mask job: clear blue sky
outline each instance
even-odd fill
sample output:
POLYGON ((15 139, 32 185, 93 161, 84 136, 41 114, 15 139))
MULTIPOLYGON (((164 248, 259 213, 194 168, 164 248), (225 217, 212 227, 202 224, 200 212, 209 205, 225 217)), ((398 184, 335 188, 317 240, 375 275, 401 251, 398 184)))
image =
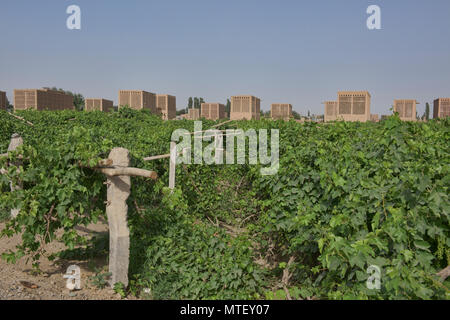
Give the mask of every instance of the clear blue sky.
POLYGON ((295 110, 304 114, 309 110, 317 114, 323 114, 323 101, 336 99, 338 90, 368 90, 372 96, 372 113, 387 114, 395 98, 415 98, 421 103, 418 108, 419 114, 423 113, 425 102, 432 102, 435 97, 450 97, 450 0, 310 0, 306 1, 298 0, 164 0, 130 1, 78 0, 1 0, 0 13, 0 90, 6 91, 11 102, 14 88, 39 88, 45 86, 55 86, 81 93, 86 97, 103 97, 117 102, 118 89, 138 89, 176 95, 178 109, 185 107, 189 96, 202 96, 207 101, 225 103, 229 96, 241 94, 251 94, 262 98, 262 109, 269 110, 271 102, 290 102, 295 110), (82 31, 73 31, 66 29, 66 8, 72 4, 80 5, 82 12, 82 31), (369 31, 366 26, 366 10, 369 4, 378 4, 382 11, 382 30, 369 31))

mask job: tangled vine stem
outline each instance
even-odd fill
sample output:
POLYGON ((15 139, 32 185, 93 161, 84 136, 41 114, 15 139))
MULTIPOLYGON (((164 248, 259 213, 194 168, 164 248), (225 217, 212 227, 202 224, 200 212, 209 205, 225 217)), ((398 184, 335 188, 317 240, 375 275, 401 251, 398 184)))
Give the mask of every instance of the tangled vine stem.
POLYGON ((285 290, 287 300, 292 300, 292 298, 289 292, 288 288, 290 279, 291 279, 292 275, 289 271, 290 266, 295 262, 295 257, 291 256, 287 264, 285 269, 283 270, 282 283, 284 292, 285 290))
POLYGON ((436 275, 440 277, 441 282, 445 281, 450 275, 450 265, 448 266, 444 269, 437 273, 436 275))

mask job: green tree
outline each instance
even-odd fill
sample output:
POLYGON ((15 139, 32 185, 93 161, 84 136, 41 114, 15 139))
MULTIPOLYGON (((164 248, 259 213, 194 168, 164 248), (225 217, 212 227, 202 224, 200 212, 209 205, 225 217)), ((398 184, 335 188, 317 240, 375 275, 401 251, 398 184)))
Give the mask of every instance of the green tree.
POLYGON ((199 102, 199 98, 198 97, 194 97, 194 108, 198 108, 196 109, 200 108, 199 102))
POLYGON ((76 110, 80 111, 84 110, 85 102, 85 100, 82 94, 76 93, 78 94, 72 94, 73 98, 74 105, 76 109, 76 110))
POLYGON ((193 106, 193 98, 191 97, 189 97, 188 102, 188 108, 192 108, 193 106))
POLYGON ((294 119, 300 120, 301 118, 301 117, 300 113, 296 112, 297 111, 292 111, 292 116, 293 114, 294 119))
POLYGON ((13 106, 9 101, 7 97, 6 99, 6 107, 8 112, 12 112, 14 107, 13 106))
POLYGON ((231 105, 231 103, 229 99, 227 99, 227 102, 225 108, 225 112, 229 115, 230 115, 231 105))
POLYGON ((430 106, 428 102, 426 103, 425 114, 425 119, 428 120, 430 119, 430 106))

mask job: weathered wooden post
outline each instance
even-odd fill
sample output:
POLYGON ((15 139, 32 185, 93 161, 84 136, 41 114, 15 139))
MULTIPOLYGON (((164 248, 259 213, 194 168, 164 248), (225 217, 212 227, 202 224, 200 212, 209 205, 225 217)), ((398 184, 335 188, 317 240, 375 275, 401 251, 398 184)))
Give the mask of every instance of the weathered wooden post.
POLYGON ((223 142, 223 135, 222 131, 217 130, 217 131, 215 135, 215 160, 216 164, 223 164, 223 157, 224 153, 223 142))
MULTIPOLYGON (((111 285, 120 282, 128 287, 128 272, 129 258, 130 234, 127 222, 127 215, 128 207, 126 202, 130 194, 131 182, 130 176, 109 176, 107 180, 107 197, 108 201, 106 209, 110 233, 110 247, 109 270, 112 274, 111 279, 111 285)), ((108 158, 112 161, 112 165, 118 167, 128 167, 130 162, 128 150, 123 148, 115 148, 110 153, 108 158)))
POLYGON ((119 282, 128 287, 129 246, 130 248, 130 234, 127 221, 127 213, 128 209, 127 200, 130 194, 131 182, 130 176, 137 176, 144 177, 156 180, 157 176, 156 172, 135 168, 128 167, 130 163, 129 150, 122 148, 114 148, 110 153, 108 159, 101 161, 101 166, 94 168, 107 176, 107 201, 106 212, 108 219, 110 238, 109 271, 112 274, 110 284, 112 287, 119 282))
POLYGON ((169 169, 169 188, 173 190, 175 186, 176 162, 177 156, 182 154, 185 155, 189 152, 190 148, 184 148, 181 152, 177 153, 177 151, 176 142, 171 141, 170 146, 170 153, 168 154, 154 156, 148 157, 143 158, 144 161, 151 161, 163 159, 170 158, 169 169))
POLYGON ((176 143, 172 141, 170 144, 170 158, 169 177, 169 187, 172 191, 175 187, 175 182, 176 166, 176 162, 177 152, 176 143))

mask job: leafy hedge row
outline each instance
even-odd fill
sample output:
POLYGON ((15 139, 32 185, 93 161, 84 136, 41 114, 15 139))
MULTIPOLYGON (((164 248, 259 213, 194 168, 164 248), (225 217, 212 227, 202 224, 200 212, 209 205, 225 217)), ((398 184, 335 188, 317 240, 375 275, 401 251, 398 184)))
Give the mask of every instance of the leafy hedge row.
MULTIPOLYGON (((394 116, 380 123, 336 123, 324 125, 277 121, 245 121, 229 123, 229 128, 280 129, 280 170, 276 176, 260 176, 260 165, 177 165, 177 186, 174 194, 167 191, 168 161, 142 162, 144 156, 167 153, 172 132, 177 128, 194 129, 191 121, 163 121, 147 112, 122 109, 116 113, 44 112, 25 111, 18 114, 34 123, 33 127, 0 111, 0 153, 4 153, 12 133, 17 132, 24 137, 25 145, 21 151, 27 160, 21 173, 11 167, 7 176, 0 177, 0 212, 7 212, 12 207, 21 207, 21 215, 9 222, 2 234, 9 235, 24 229, 22 246, 14 253, 7 253, 2 256, 11 261, 24 254, 41 254, 42 243, 53 240, 57 229, 64 228, 62 239, 70 249, 84 242, 74 231, 74 226, 95 221, 104 211, 105 192, 104 177, 87 168, 106 156, 112 147, 120 146, 130 149, 133 166, 157 171, 160 178, 155 182, 132 177, 132 194, 129 200, 129 222, 131 233, 131 291, 136 292, 149 287, 154 299, 257 299, 261 298, 394 299, 412 298, 439 299, 448 298, 448 282, 440 283, 435 273, 449 264, 450 251, 449 228, 449 119, 424 123, 405 123, 394 116), (367 290, 367 269, 371 264, 381 267, 381 290, 367 290), (24 181, 24 191, 9 192, 9 179, 24 181)), ((213 123, 204 121, 204 128, 213 123)))
POLYGON ((296 278, 301 287, 310 284, 313 293, 333 299, 348 298, 419 298, 423 299, 443 297, 448 293, 448 289, 437 281, 432 275, 449 264, 449 214, 448 189, 450 180, 449 169, 449 122, 405 123, 394 117, 381 124, 338 123, 326 126, 297 126, 287 123, 280 128, 283 142, 280 173, 275 177, 259 177, 255 172, 254 185, 266 198, 263 232, 275 233, 288 254, 296 257, 296 278), (368 290, 365 281, 368 276, 365 270, 371 265, 378 265, 382 270, 382 290, 368 290))

